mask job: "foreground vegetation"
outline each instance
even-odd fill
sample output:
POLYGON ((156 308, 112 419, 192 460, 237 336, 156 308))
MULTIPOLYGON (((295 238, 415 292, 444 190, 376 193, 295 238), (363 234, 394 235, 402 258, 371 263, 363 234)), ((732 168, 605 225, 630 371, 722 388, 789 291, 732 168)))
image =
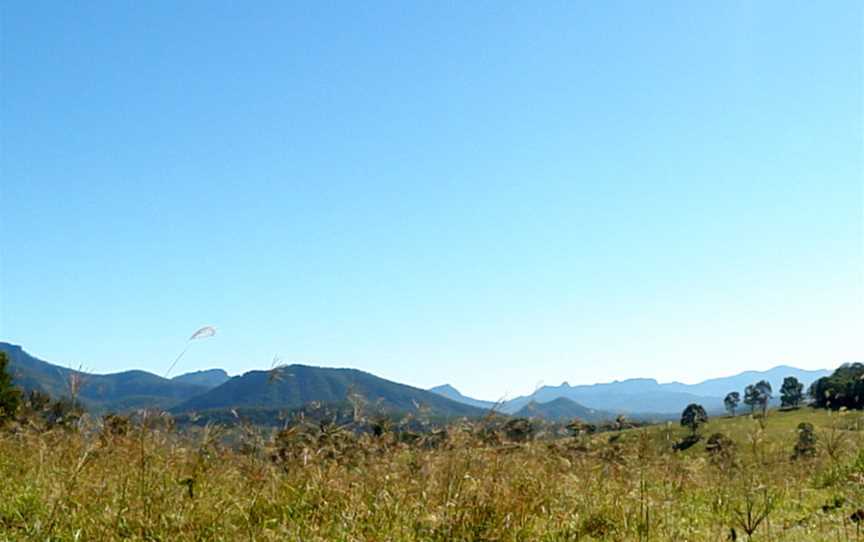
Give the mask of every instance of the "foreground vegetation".
POLYGON ((175 429, 169 417, 151 413, 132 420, 114 417, 45 425, 40 422, 10 423, 0 435, 0 540, 394 540, 546 540, 746 540, 795 541, 862 540, 858 510, 864 503, 864 421, 859 413, 801 409, 788 412, 770 411, 766 419, 744 416, 713 419, 698 429, 704 437, 684 451, 673 451, 673 446, 684 441, 691 430, 671 424, 591 434, 575 424, 565 436, 561 427, 535 428, 494 419, 457 424, 425 434, 402 432, 384 422, 359 435, 327 424, 295 423, 286 429, 261 432, 250 426, 175 429), (815 444, 794 456, 801 422, 814 425, 815 444), (707 438, 721 432, 727 439, 707 438))

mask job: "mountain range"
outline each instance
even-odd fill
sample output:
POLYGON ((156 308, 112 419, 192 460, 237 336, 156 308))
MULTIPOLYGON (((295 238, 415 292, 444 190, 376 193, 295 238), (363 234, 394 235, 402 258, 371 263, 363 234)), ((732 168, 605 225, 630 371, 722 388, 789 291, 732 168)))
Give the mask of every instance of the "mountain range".
POLYGON ((66 368, 31 356, 18 345, 0 342, 0 350, 8 355, 14 383, 25 390, 40 390, 56 397, 74 395, 87 407, 97 412, 126 411, 142 408, 161 408, 176 413, 229 411, 238 408, 272 411, 298 409, 313 404, 338 405, 385 413, 419 413, 438 418, 482 416, 491 409, 507 414, 556 420, 578 418, 588 421, 600 421, 624 414, 636 418, 667 418, 678 415, 690 403, 700 403, 711 413, 722 412, 724 395, 731 391, 743 392, 745 386, 763 379, 770 381, 777 396, 784 377, 794 376, 807 386, 816 379, 829 375, 828 371, 807 371, 788 366, 779 366, 767 371, 749 371, 728 377, 707 380, 696 384, 660 383, 653 379, 632 379, 599 384, 570 386, 566 381, 559 386, 543 386, 531 394, 498 403, 468 397, 447 384, 426 390, 390 381, 356 369, 316 367, 298 364, 283 366, 267 371, 251 371, 231 378, 222 368, 183 374, 170 379, 139 370, 100 375, 66 368))
POLYGON ((268 371, 253 371, 231 378, 222 369, 194 372, 168 379, 143 371, 131 371, 101 375, 78 371, 49 363, 30 355, 19 346, 0 342, 0 351, 7 353, 14 383, 26 391, 39 390, 55 397, 75 395, 86 407, 96 412, 125 411, 143 408, 161 408, 176 413, 208 411, 229 411, 235 408, 259 409, 272 411, 298 409, 313 402, 341 406, 348 404, 371 411, 391 413, 423 413, 435 418, 482 416, 486 411, 425 390, 386 380, 360 370, 325 368, 297 365, 284 366, 268 371))
POLYGON ((178 379, 171 380, 144 371, 136 370, 105 375, 93 374, 67 368, 44 361, 30 355, 19 346, 0 342, 0 351, 5 352, 10 362, 9 368, 15 384, 25 390, 39 390, 53 397, 75 396, 87 407, 97 411, 112 410, 121 411, 147 407, 168 408, 206 391, 206 387, 178 379))
MULTIPOLYGON (((566 398, 594 409, 638 417, 667 417, 678 414, 690 403, 702 404, 709 412, 719 413, 724 410, 723 399, 728 392, 737 391, 742 395, 746 386, 764 379, 770 383, 776 397, 785 377, 794 376, 806 387, 817 379, 830 374, 828 370, 804 370, 785 365, 781 365, 765 371, 746 371, 732 376, 707 380, 696 384, 686 384, 678 382, 660 383, 654 379, 640 378, 588 385, 570 386, 566 381, 559 386, 542 386, 530 395, 517 397, 500 403, 497 407, 502 413, 515 414, 530 403, 545 403, 560 398, 566 398)), ((493 403, 467 397, 452 386, 444 384, 430 390, 457 401, 484 408, 491 408, 493 403)))

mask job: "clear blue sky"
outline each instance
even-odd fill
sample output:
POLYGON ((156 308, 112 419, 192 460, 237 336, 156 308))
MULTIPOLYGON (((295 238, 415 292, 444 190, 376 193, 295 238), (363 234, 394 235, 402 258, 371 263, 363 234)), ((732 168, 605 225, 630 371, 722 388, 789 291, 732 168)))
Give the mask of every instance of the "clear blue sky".
POLYGON ((864 358, 864 173, 862 126, 864 4, 857 2, 163 2, 6 2, 2 16, 2 99, 0 337, 46 359, 103 373, 136 367, 163 373, 195 328, 216 325, 218 336, 195 343, 175 373, 218 365, 233 373, 268 367, 275 353, 287 362, 356 367, 423 388, 448 381, 467 393, 490 399, 530 392, 537 383, 583 383, 639 376, 690 381, 783 363, 818 369, 864 358))

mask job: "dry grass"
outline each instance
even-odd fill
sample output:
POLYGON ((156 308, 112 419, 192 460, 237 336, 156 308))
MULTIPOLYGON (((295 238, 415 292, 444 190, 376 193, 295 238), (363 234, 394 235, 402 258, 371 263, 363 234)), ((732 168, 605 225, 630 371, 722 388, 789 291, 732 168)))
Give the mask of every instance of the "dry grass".
POLYGON ((752 541, 835 541, 864 540, 851 516, 864 504, 864 460, 859 415, 802 410, 788 413, 772 412, 764 424, 748 417, 712 420, 702 433, 725 432, 735 443, 735 450, 709 457, 703 441, 684 452, 671 452, 671 444, 687 432, 676 426, 659 426, 572 438, 538 439, 527 443, 494 442, 501 436, 469 423, 409 442, 393 433, 357 436, 332 428, 299 426, 286 432, 261 434, 249 427, 229 430, 206 428, 178 434, 164 418, 153 417, 113 431, 86 423, 77 431, 20 427, 0 434, 0 540, 274 540, 403 541, 413 540, 540 541, 593 540, 721 541, 729 539, 748 540, 747 530, 757 524, 752 541), (798 422, 807 421, 815 425, 821 449, 813 459, 791 460, 798 422))

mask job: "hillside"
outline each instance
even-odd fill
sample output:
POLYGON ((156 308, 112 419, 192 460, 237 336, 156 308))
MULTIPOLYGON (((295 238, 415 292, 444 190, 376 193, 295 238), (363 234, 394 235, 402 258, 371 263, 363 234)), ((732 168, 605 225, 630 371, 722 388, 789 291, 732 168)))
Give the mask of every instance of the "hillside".
POLYGON ((585 421, 596 422, 614 419, 616 415, 610 412, 594 410, 569 399, 561 397, 548 402, 540 402, 532 401, 515 413, 515 417, 538 418, 550 421, 562 422, 572 420, 577 418, 585 421))
POLYGON ((363 408, 391 412, 416 412, 426 411, 433 416, 479 416, 485 414, 483 409, 457 402, 428 391, 386 380, 365 372, 353 369, 324 368, 301 365, 290 365, 275 371, 251 371, 231 379, 218 387, 174 407, 173 412, 197 411, 243 407, 292 409, 314 401, 325 403, 341 404, 350 401, 361 404, 363 408))
POLYGON ((210 369, 182 374, 172 378, 173 381, 200 386, 209 389, 217 387, 230 379, 230 376, 222 369, 210 369))
POLYGON ((177 413, 206 410, 229 410, 233 408, 276 409, 295 409, 313 402, 343 406, 348 403, 361 404, 368 410, 395 412, 423 412, 433 417, 478 416, 484 414, 484 409, 454 401, 431 392, 392 382, 358 370, 321 368, 299 365, 284 367, 277 371, 252 371, 232 379, 221 369, 195 372, 168 379, 140 370, 102 375, 73 370, 47 362, 30 355, 19 346, 0 342, 0 351, 6 352, 10 359, 10 368, 15 384, 25 390, 40 390, 54 397, 69 396, 71 382, 78 382, 77 397, 86 407, 95 411, 124 411, 147 407, 170 409, 177 413))
POLYGON ((120 411, 148 407, 167 408, 206 391, 204 387, 179 381, 169 380, 147 372, 136 370, 102 375, 73 370, 41 360, 29 354, 17 345, 0 342, 0 350, 6 353, 10 360, 10 369, 15 384, 25 390, 40 390, 54 397, 70 396, 70 382, 78 381, 78 397, 85 406, 98 411, 105 410, 116 410, 120 411))

